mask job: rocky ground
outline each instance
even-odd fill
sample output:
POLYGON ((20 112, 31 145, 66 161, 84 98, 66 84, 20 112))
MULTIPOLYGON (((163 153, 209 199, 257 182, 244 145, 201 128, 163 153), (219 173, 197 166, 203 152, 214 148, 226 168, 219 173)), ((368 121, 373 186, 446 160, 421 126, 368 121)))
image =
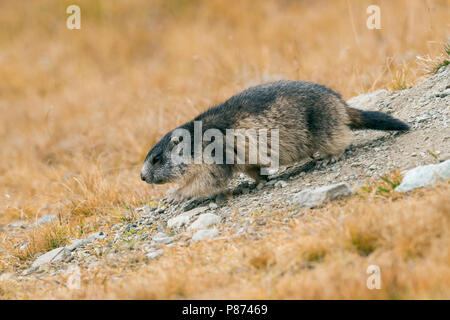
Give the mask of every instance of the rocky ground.
MULTIPOLYGON (((386 112, 410 124, 412 130, 405 134, 368 131, 356 131, 353 143, 338 162, 321 168, 314 163, 308 162, 284 169, 265 183, 255 186, 243 176, 237 178, 232 187, 233 196, 228 199, 218 198, 199 201, 194 200, 171 206, 163 199, 152 199, 143 207, 130 209, 130 216, 125 221, 105 230, 100 230, 84 239, 73 239, 71 244, 42 254, 15 274, 2 274, 0 278, 10 277, 25 278, 35 277, 42 278, 62 273, 75 273, 80 266, 88 268, 100 267, 104 264, 113 265, 120 263, 123 256, 135 255, 137 263, 149 263, 165 254, 165 248, 175 244, 189 246, 191 242, 244 236, 251 240, 264 237, 264 228, 257 228, 266 224, 265 218, 282 209, 278 223, 283 224, 292 219, 300 219, 306 208, 313 208, 327 201, 345 197, 355 192, 370 179, 375 179, 396 169, 405 170, 429 164, 442 164, 427 167, 409 175, 407 185, 400 186, 398 191, 405 191, 444 179, 450 178, 449 158, 450 146, 450 67, 443 68, 435 75, 412 88, 395 92, 381 90, 349 99, 349 104, 356 108, 386 112)), ((34 225, 26 225, 19 221, 8 226, 5 231, 12 232, 18 228, 34 228, 51 221, 55 216, 45 216, 34 225)))

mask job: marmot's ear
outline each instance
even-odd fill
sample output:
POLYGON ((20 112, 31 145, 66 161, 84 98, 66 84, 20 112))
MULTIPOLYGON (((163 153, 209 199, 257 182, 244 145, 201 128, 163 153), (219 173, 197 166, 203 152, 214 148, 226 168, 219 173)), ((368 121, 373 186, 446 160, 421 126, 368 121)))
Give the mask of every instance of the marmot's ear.
POLYGON ((171 141, 172 144, 175 145, 179 144, 180 140, 178 136, 172 136, 170 141, 171 141))

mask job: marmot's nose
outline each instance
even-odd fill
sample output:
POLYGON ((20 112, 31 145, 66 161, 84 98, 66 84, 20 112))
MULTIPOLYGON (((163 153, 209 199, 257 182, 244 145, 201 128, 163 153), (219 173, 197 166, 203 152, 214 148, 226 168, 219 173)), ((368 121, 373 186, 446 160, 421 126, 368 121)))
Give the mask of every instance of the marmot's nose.
POLYGON ((145 174, 144 176, 141 172, 140 176, 142 181, 146 181, 146 179, 145 174))

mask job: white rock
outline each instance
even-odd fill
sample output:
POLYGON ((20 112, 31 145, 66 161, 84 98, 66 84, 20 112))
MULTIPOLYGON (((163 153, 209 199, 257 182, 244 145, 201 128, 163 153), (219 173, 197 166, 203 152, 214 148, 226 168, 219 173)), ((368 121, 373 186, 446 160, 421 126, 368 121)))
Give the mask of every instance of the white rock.
POLYGON ((31 266, 31 269, 33 269, 46 264, 53 262, 57 262, 62 261, 66 256, 67 258, 67 251, 65 251, 65 247, 61 247, 52 250, 40 256, 35 260, 31 266))
POLYGON ((441 163, 432 165, 420 166, 408 171, 405 175, 400 185, 395 188, 395 191, 402 192, 406 192, 422 187, 436 183, 436 182, 445 180, 450 178, 450 160, 447 160, 441 163))
POLYGON ((24 243, 26 244, 21 245, 19 249, 21 251, 22 251, 26 250, 29 246, 31 244, 27 243, 24 243))
POLYGON ((196 241, 211 239, 215 237, 219 234, 219 232, 217 228, 213 228, 211 229, 207 229, 199 230, 193 235, 192 239, 196 241))
POLYGON ((178 216, 177 216, 168 220, 167 223, 168 227, 173 228, 179 228, 189 223, 190 219, 190 216, 186 215, 180 215, 178 216))
POLYGON ((53 215, 45 215, 38 219, 34 224, 36 226, 49 223, 50 222, 56 219, 57 219, 57 215, 51 214, 53 215))
POLYGON ((279 181, 275 183, 275 187, 279 188, 283 188, 287 186, 288 184, 288 183, 282 180, 279 181))
POLYGON ((450 158, 450 153, 444 153, 439 155, 439 160, 442 161, 449 160, 450 158))
POLYGON ((210 226, 220 222, 220 217, 214 214, 209 213, 205 213, 205 214, 200 215, 196 221, 190 226, 189 225, 188 230, 204 229, 210 226))
POLYGON ((157 233, 152 239, 155 243, 160 244, 168 244, 174 241, 174 238, 172 237, 167 236, 165 233, 161 232, 157 233))
POLYGON ((321 205, 327 202, 340 198, 346 197, 351 195, 351 191, 349 187, 346 183, 337 183, 339 184, 330 185, 315 189, 310 189, 304 190, 297 194, 293 196, 292 200, 293 204, 304 207, 313 208, 321 205))
POLYGON ((218 207, 218 205, 214 202, 212 202, 209 204, 209 208, 212 209, 217 209, 218 207))
POLYGON ((169 219, 167 223, 170 228, 179 228, 189 223, 191 218, 207 210, 208 209, 207 205, 202 207, 194 208, 194 209, 184 212, 177 216, 173 218, 169 219))
POLYGON ((159 257, 163 254, 163 250, 161 249, 159 249, 154 251, 147 253, 149 254, 146 254, 147 257, 153 260, 154 259, 158 258, 159 257))
POLYGON ((151 211, 150 207, 147 203, 146 205, 139 207, 135 208, 135 212, 143 212, 147 214, 151 211))
POLYGON ((30 225, 25 221, 17 221, 10 223, 8 226, 8 227, 13 228, 20 228, 24 229, 28 227, 30 225))
POLYGON ((92 240, 96 240, 94 239, 101 240, 107 238, 107 234, 102 231, 100 231, 90 235, 87 239, 92 240))
POLYGON ((80 247, 89 243, 93 241, 92 240, 88 238, 84 239, 77 239, 73 241, 71 245, 66 246, 66 250, 71 251, 73 251, 80 247))
POLYGON ((13 274, 11 273, 4 273, 0 275, 0 282, 8 280, 12 278, 13 276, 13 274))

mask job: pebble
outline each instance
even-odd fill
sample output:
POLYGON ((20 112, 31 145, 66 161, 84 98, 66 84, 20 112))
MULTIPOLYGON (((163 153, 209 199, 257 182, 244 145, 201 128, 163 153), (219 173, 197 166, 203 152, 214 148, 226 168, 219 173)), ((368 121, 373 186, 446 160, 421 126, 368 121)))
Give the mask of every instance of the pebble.
POLYGON ((40 256, 35 260, 31 266, 32 269, 36 268, 43 265, 53 262, 58 262, 63 260, 67 257, 68 253, 65 249, 65 247, 60 247, 55 249, 54 249, 40 256))
POLYGON ((18 228, 25 229, 29 226, 28 222, 24 221, 16 221, 11 223, 7 226, 9 227, 12 228, 18 228))
POLYGON ((275 183, 275 187, 280 188, 284 188, 289 185, 288 184, 288 183, 282 180, 279 181, 275 183))
POLYGON ((153 251, 146 254, 146 255, 148 258, 153 260, 159 257, 164 254, 162 253, 165 252, 161 249, 160 249, 153 251))
POLYGON ((130 231, 132 229, 136 228, 137 226, 136 224, 130 223, 126 225, 125 228, 126 231, 130 231))
POLYGON ((57 219, 57 215, 51 214, 53 215, 45 215, 38 219, 33 225, 36 226, 49 223, 54 220, 57 219))
POLYGON ((9 280, 13 277, 13 273, 2 273, 0 276, 0 282, 9 280))
POLYGON ((218 206, 215 202, 211 202, 209 205, 209 208, 213 210, 218 208, 218 206))
POLYGON ((77 239, 73 241, 71 245, 66 246, 66 249, 71 252, 74 251, 80 247, 85 245, 91 242, 91 239, 77 239))
POLYGON ((107 238, 107 234, 102 231, 98 231, 100 232, 97 232, 93 234, 91 234, 88 238, 88 239, 93 240, 97 239, 98 240, 106 239, 107 238))
POLYGON ((192 240, 196 241, 213 239, 215 237, 219 234, 219 230, 217 228, 213 228, 211 229, 205 229, 199 230, 193 235, 192 240))
POLYGON ((174 237, 170 237, 165 234, 166 233, 160 232, 153 236, 152 240, 156 243, 159 244, 166 244, 166 245, 174 241, 174 237))
POLYGON ((168 220, 167 224, 169 228, 179 228, 189 223, 190 219, 190 216, 188 215, 179 215, 179 216, 172 218, 168 220))
POLYGON ((317 207, 327 202, 337 199, 349 196, 351 195, 351 191, 349 187, 346 183, 340 183, 336 184, 330 185, 315 189, 308 189, 294 195, 292 199, 292 203, 298 206, 312 208, 317 207))
POLYGON ((220 222, 220 217, 214 214, 209 213, 205 213, 205 214, 200 215, 196 221, 190 226, 188 228, 189 231, 199 229, 204 229, 212 225, 216 224, 220 222))

